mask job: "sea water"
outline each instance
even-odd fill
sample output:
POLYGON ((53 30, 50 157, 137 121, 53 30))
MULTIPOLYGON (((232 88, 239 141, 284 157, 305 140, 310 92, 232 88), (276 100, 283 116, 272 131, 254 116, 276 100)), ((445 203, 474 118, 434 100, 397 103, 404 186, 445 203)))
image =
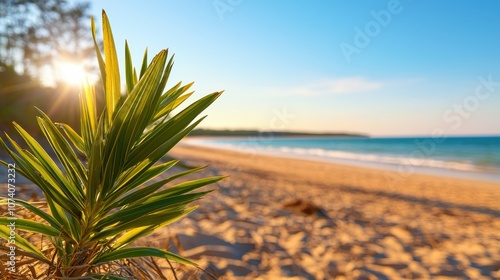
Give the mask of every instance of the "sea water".
POLYGON ((258 137, 234 138, 215 138, 191 139, 189 143, 238 150, 250 153, 256 153, 323 161, 395 170, 399 172, 410 173, 414 172, 490 181, 500 182, 500 137, 496 136, 482 137, 411 137, 389 138, 345 138, 323 137, 290 137, 282 138, 274 137, 270 134, 263 134, 258 137))

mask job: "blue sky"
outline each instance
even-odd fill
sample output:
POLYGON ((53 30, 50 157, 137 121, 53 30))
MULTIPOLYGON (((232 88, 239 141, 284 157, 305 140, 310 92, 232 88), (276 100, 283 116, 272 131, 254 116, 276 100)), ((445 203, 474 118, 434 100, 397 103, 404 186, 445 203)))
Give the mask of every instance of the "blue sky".
POLYGON ((500 36, 498 32, 500 25, 500 1, 412 1, 408 0, 356 1, 273 1, 256 0, 158 1, 93 1, 91 6, 99 22, 101 9, 105 9, 112 24, 115 39, 123 59, 123 42, 127 38, 137 65, 146 46, 151 55, 167 47, 176 56, 171 85, 180 80, 186 82, 195 81, 196 98, 217 90, 225 90, 225 94, 206 112, 209 116, 201 125, 207 128, 278 130, 301 130, 321 132, 361 132, 375 136, 428 135, 443 133, 447 135, 500 134, 500 36))

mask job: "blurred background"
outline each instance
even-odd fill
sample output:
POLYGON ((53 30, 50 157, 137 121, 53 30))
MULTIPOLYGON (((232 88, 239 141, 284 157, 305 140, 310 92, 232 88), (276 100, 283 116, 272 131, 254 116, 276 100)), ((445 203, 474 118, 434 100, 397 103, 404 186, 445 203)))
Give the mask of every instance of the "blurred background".
POLYGON ((76 1, 54 0, 43 1, 29 0, 5 0, 0 3, 0 94, 2 105, 0 110, 1 118, 0 127, 5 131, 12 131, 11 121, 15 121, 33 133, 37 133, 36 114, 35 106, 46 112, 56 121, 66 122, 78 128, 78 96, 79 86, 86 74, 95 75, 96 70, 93 44, 89 26, 91 13, 89 1, 76 1))

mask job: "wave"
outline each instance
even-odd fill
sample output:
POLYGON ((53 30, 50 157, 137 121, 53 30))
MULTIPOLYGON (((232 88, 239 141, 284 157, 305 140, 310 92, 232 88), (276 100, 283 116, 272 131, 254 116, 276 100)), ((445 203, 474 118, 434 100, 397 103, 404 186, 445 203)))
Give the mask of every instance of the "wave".
POLYGON ((441 168, 462 171, 479 171, 483 169, 469 162, 465 162, 447 161, 423 157, 423 158, 408 156, 393 156, 387 155, 365 154, 347 152, 341 151, 327 150, 316 148, 308 149, 284 147, 280 147, 278 148, 266 148, 266 150, 287 154, 298 155, 298 156, 317 157, 329 159, 336 159, 345 160, 387 164, 394 165, 401 165, 419 167, 441 168))
POLYGON ((457 171, 479 172, 486 171, 500 172, 500 168, 487 165, 476 164, 472 161, 461 161, 445 160, 422 156, 420 157, 416 154, 409 153, 407 154, 394 155, 367 153, 360 153, 335 150, 331 150, 319 148, 301 148, 285 146, 265 146, 251 145, 247 142, 242 142, 237 144, 233 143, 226 143, 207 141, 202 141, 192 140, 191 143, 222 148, 250 153, 260 153, 321 160, 350 162, 354 163, 381 164, 396 166, 406 166, 437 169, 435 168, 457 171))
MULTIPOLYGON (((398 165, 433 168, 440 168, 461 171, 470 171, 474 172, 483 171, 485 169, 470 162, 461 162, 440 160, 426 157, 398 156, 385 155, 367 154, 355 153, 342 151, 328 150, 317 148, 306 149, 302 148, 278 147, 262 147, 258 150, 265 153, 281 154, 285 155, 311 158, 316 158, 330 160, 341 160, 361 162, 381 164, 398 165)), ((223 145, 229 148, 235 149, 237 146, 230 145, 223 145)))

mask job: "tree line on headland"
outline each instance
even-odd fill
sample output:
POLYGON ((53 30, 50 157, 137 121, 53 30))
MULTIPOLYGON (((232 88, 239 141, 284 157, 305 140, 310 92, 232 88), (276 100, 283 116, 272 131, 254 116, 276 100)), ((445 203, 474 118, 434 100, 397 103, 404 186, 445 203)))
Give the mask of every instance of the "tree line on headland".
POLYGON ((294 131, 270 131, 248 130, 226 130, 204 129, 195 129, 188 135, 192 137, 199 136, 231 137, 260 137, 264 136, 269 137, 330 137, 356 137, 365 138, 370 136, 364 134, 350 133, 317 133, 294 131))

